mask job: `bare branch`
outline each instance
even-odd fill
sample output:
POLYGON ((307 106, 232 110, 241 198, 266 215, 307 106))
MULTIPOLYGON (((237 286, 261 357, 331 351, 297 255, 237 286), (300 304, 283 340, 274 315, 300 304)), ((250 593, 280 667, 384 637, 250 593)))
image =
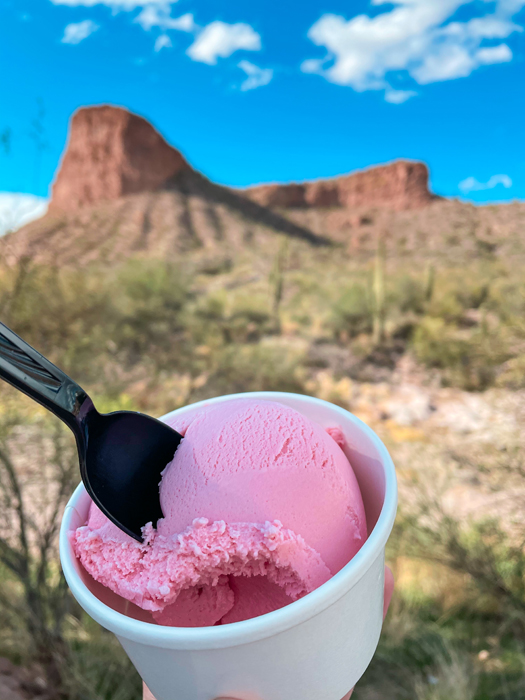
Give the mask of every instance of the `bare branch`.
POLYGON ((16 500, 14 506, 18 521, 19 539, 22 551, 28 562, 30 555, 26 528, 28 520, 27 521, 22 492, 15 468, 7 452, 4 448, 0 447, 0 460, 3 464, 9 479, 10 485, 16 500))
POLYGON ((18 576, 22 577, 26 571, 23 556, 15 550, 2 538, 0 538, 0 561, 11 571, 18 576))

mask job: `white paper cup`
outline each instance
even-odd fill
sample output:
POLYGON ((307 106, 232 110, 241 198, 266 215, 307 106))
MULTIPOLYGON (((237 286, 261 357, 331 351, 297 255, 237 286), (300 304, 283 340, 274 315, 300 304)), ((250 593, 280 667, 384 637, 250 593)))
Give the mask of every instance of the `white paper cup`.
POLYGON ((220 696, 249 700, 340 700, 361 677, 371 660, 377 645, 382 625, 385 546, 393 525, 397 503, 397 489, 394 465, 384 445, 375 433, 360 420, 342 408, 312 397, 278 392, 255 392, 221 397, 182 408, 164 416, 162 420, 193 410, 198 406, 223 402, 242 397, 276 401, 291 407, 325 427, 340 426, 348 443, 346 452, 354 470, 362 492, 367 518, 369 537, 359 552, 345 567, 315 591, 283 608, 256 618, 221 626, 194 628, 165 627, 153 624, 148 613, 125 601, 93 580, 77 560, 68 538, 68 532, 86 523, 90 500, 83 486, 79 485, 66 507, 60 533, 60 553, 63 571, 73 594, 82 607, 98 622, 116 635, 141 676, 157 700, 211 700, 220 696))

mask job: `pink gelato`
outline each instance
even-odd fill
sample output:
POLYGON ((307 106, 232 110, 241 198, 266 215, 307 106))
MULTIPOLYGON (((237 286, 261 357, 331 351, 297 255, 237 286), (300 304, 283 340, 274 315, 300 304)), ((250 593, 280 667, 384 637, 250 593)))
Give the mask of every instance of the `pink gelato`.
POLYGON ((171 463, 165 468, 160 486, 160 500, 164 516, 154 529, 150 522, 144 529, 145 543, 141 544, 124 534, 92 504, 87 525, 70 534, 76 553, 86 570, 97 580, 121 596, 150 612, 159 624, 179 626, 202 626, 240 621, 278 609, 312 591, 341 569, 358 551, 367 537, 364 507, 355 475, 342 449, 345 441, 339 428, 327 431, 292 409, 278 403, 249 399, 237 399, 191 411, 173 419, 170 424, 184 436, 171 463))

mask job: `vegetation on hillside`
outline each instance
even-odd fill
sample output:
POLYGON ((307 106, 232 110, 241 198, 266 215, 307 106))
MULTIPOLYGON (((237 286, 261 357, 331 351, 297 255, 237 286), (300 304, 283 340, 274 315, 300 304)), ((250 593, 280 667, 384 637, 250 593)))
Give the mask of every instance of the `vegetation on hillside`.
MULTIPOLYGON (((373 256, 356 260, 336 248, 318 249, 281 237, 278 246, 266 246, 254 253, 219 251, 212 258, 198 252, 175 264, 135 258, 115 267, 62 268, 41 267, 28 260, 0 270, 0 318, 78 381, 93 397, 100 410, 136 409, 158 415, 193 401, 220 394, 263 389, 312 393, 348 406, 349 398, 335 388, 341 380, 368 383, 390 380, 401 358, 411 356, 430 382, 477 392, 493 387, 525 389, 525 284, 519 266, 479 254, 468 267, 438 260, 419 267, 381 243, 373 256)), ((358 698, 414 698, 418 700, 501 700, 525 698, 525 521, 518 522, 512 535, 497 521, 460 522, 443 510, 437 493, 422 483, 414 483, 415 497, 402 505, 387 555, 399 582, 378 653, 354 696, 358 698)), ((83 614, 66 590, 57 559, 56 536, 59 515, 78 478, 72 436, 35 405, 3 384, 0 388, 0 491, 2 524, 0 542, 0 654, 19 664, 39 663, 55 696, 75 700, 139 700, 139 680, 116 641, 83 614)), ((524 462, 519 451, 516 456, 473 466, 518 478, 525 476, 524 462)))

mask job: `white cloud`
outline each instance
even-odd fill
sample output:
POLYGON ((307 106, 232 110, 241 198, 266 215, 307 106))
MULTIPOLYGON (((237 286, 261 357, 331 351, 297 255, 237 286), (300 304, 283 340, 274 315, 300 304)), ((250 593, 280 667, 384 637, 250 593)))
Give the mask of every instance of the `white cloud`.
POLYGON ((474 191, 478 191, 492 189, 499 185, 501 185, 506 188, 510 188, 512 185, 512 180, 507 174, 498 174, 490 177, 488 181, 484 183, 480 182, 471 176, 460 182, 458 186, 461 191, 465 194, 474 191))
MULTIPOLYGON (((230 24, 220 21, 215 21, 203 27, 197 25, 191 12, 175 18, 171 16, 171 6, 179 0, 50 0, 55 5, 79 6, 90 7, 97 5, 105 5, 115 11, 142 8, 133 21, 147 31, 157 28, 163 33, 155 39, 154 51, 173 46, 167 33, 170 29, 195 34, 196 37, 185 53, 194 61, 215 65, 219 57, 228 57, 238 50, 246 50, 257 51, 261 49, 261 37, 249 24, 243 23, 230 24)), ((91 22, 91 31, 82 36, 82 31, 87 31, 89 20, 77 25, 68 25, 63 39, 64 43, 77 43, 94 31, 99 27, 91 22)), ((240 88, 246 90, 266 84, 271 80, 273 73, 270 69, 260 69, 254 66, 258 72, 247 73, 248 77, 240 88)))
POLYGON ((79 6, 88 7, 92 7, 96 5, 104 5, 117 11, 120 10, 130 11, 139 7, 144 7, 150 5, 164 7, 177 2, 177 0, 51 0, 52 3, 56 5, 63 5, 73 7, 79 6))
POLYGON ((240 89, 243 91, 254 89, 268 84, 272 80, 273 74, 273 69, 264 69, 246 60, 243 60, 238 63, 238 67, 246 73, 247 77, 243 82, 240 89))
POLYGON ((197 37, 193 44, 188 48, 187 53, 192 60, 212 65, 216 64, 218 57, 227 57, 239 49, 256 51, 261 49, 261 37, 250 25, 243 23, 229 24, 219 21, 214 21, 206 26, 197 37))
POLYGON ((301 67, 302 72, 309 73, 317 73, 322 71, 323 65, 325 61, 321 59, 307 59, 302 62, 301 67))
POLYGON ((503 20, 495 15, 488 15, 484 17, 471 19, 468 23, 450 23, 447 28, 449 33, 457 32, 457 34, 465 36, 468 32, 472 37, 493 39, 498 38, 504 38, 508 36, 514 31, 522 31, 521 27, 508 20, 503 20))
MULTIPOLYGON (((499 5, 502 12, 503 13, 509 16, 516 14, 525 4, 525 0, 500 0, 499 5)), ((490 2, 493 0, 482 0, 485 2, 490 2)))
POLYGON ((43 215, 47 210, 48 203, 46 199, 31 195, 15 193, 0 193, 0 236, 10 231, 15 230, 25 224, 43 215))
POLYGON ((303 72, 320 74, 331 82, 350 86, 356 91, 386 89, 385 98, 392 97, 392 92, 388 85, 387 74, 392 71, 404 71, 419 84, 424 84, 467 76, 480 66, 505 62, 512 60, 512 52, 505 43, 494 46, 481 46, 484 41, 506 38, 514 32, 523 31, 522 27, 512 22, 511 17, 525 5, 525 0, 496 0, 495 4, 486 2, 493 12, 461 22, 446 22, 463 5, 470 4, 471 0, 384 0, 371 0, 372 5, 394 5, 385 11, 373 17, 363 14, 356 16, 349 20, 335 14, 324 14, 310 29, 307 36, 314 44, 327 48, 327 53, 323 59, 309 58, 300 66, 303 72))
POLYGON ((505 43, 497 46, 482 48, 476 52, 476 59, 481 64, 494 64, 512 61, 512 53, 509 47, 505 43))
POLYGON ((163 34, 158 36, 155 42, 154 48, 155 52, 159 52, 162 48, 172 48, 172 43, 170 38, 167 34, 163 34))
POLYGON ((412 97, 417 95, 417 92, 412 90, 399 90, 388 88, 385 92, 385 101, 395 104, 399 104, 403 103, 412 97))
POLYGON ((425 84, 463 77, 467 77, 477 66, 474 57, 463 46, 443 44, 435 49, 432 53, 426 56, 419 66, 412 70, 412 75, 418 83, 425 84))
POLYGON ((74 23, 68 24, 65 28, 62 43, 71 44, 78 44, 93 33, 99 29, 99 25, 91 20, 85 20, 78 23, 74 23))
POLYGON ((187 13, 177 18, 172 18, 170 14, 170 8, 166 6, 151 5, 143 9, 134 21, 140 24, 144 30, 148 31, 157 26, 163 30, 173 29, 181 31, 190 32, 196 31, 199 27, 194 21, 193 14, 187 13))

